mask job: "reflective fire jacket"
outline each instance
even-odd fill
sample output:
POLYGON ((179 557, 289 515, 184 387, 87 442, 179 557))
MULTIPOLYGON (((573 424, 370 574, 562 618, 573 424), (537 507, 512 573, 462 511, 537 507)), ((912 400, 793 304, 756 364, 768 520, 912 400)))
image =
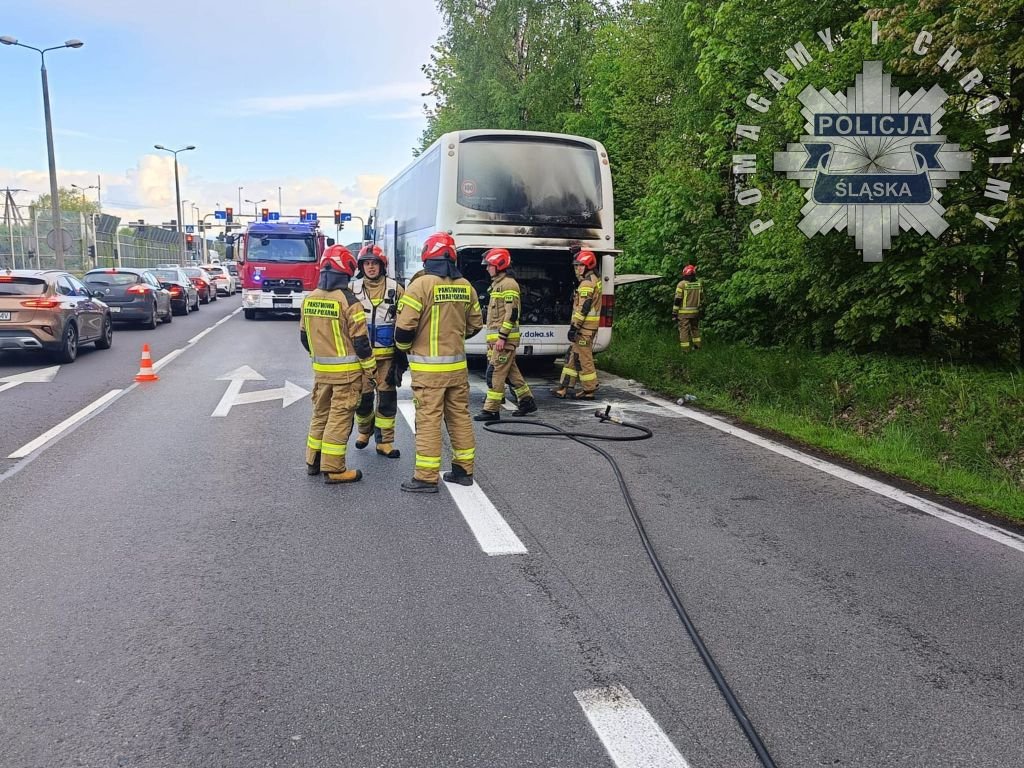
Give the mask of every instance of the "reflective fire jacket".
POLYGON ((309 349, 316 383, 345 384, 360 381, 364 372, 371 373, 375 370, 375 362, 367 334, 365 313, 362 306, 348 288, 329 291, 318 289, 309 294, 304 300, 301 309, 302 339, 309 349))
POLYGON ((465 339, 479 331, 483 324, 481 309, 477 295, 471 284, 463 277, 451 278, 425 273, 410 282, 400 301, 396 330, 396 348, 407 352, 409 364, 414 380, 425 375, 449 374, 451 381, 467 374, 465 339))
POLYGON ((574 297, 571 324, 580 330, 585 331, 595 332, 599 329, 602 291, 599 276, 593 272, 587 272, 578 285, 574 297))
POLYGON ((392 278, 380 277, 375 282, 365 278, 353 281, 351 285, 352 291, 362 304, 366 317, 368 332, 375 358, 389 358, 394 356, 394 333, 398 303, 405 290, 392 278))
POLYGON ((521 312, 521 301, 519 285, 512 275, 508 271, 496 274, 491 285, 487 317, 487 343, 495 343, 500 337, 513 346, 519 345, 520 337, 519 323, 521 312))
POLYGON ((683 316, 693 316, 698 314, 701 301, 701 284, 699 280, 690 281, 681 279, 676 288, 673 306, 673 313, 683 316))

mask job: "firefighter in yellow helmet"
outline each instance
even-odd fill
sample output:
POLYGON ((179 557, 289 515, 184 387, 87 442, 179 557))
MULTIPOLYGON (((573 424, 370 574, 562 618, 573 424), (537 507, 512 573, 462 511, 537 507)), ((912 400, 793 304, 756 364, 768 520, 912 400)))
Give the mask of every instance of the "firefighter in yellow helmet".
POLYGON ((380 246, 368 244, 361 249, 358 258, 359 278, 353 281, 352 290, 363 306, 367 320, 368 332, 376 363, 375 377, 376 389, 364 389, 355 417, 358 430, 355 447, 361 449, 366 447, 372 434, 376 433, 376 453, 389 458, 400 458, 400 451, 394 447, 395 424, 397 409, 397 387, 400 381, 396 381, 394 334, 398 303, 403 293, 402 287, 393 279, 386 276, 387 258, 380 246), (377 403, 374 412, 375 392, 377 403))
POLYGON ((561 398, 568 397, 571 390, 575 400, 593 400, 598 386, 597 372, 593 357, 593 344, 599 327, 602 293, 600 278, 596 273, 597 261, 596 256, 591 250, 581 249, 576 255, 573 263, 579 283, 574 296, 569 337, 571 347, 561 374, 559 387, 551 390, 552 395, 561 398))
POLYGON ((357 267, 356 260, 346 248, 336 244, 326 250, 321 260, 318 288, 304 299, 301 310, 300 341, 310 354, 314 372, 313 411, 307 440, 306 461, 308 475, 326 474, 326 483, 350 483, 362 479, 361 471, 346 469, 346 452, 354 415, 361 393, 374 373, 374 356, 368 337, 364 309, 349 288, 349 281, 357 267))
POLYGON ((488 422, 500 420, 500 408, 507 382, 512 388, 518 403, 518 408, 512 415, 524 416, 538 411, 531 391, 516 362, 516 348, 520 340, 519 323, 521 304, 519 285, 510 272, 511 256, 508 250, 503 248, 493 248, 484 253, 482 262, 492 279, 487 318, 487 335, 488 357, 487 380, 488 389, 482 412, 474 416, 474 420, 488 422))
POLYGON ((464 485, 472 485, 475 453, 475 440, 469 410, 469 382, 464 341, 479 331, 483 324, 481 309, 476 291, 457 269, 456 241, 449 235, 439 231, 427 238, 422 251, 424 272, 409 284, 400 302, 395 334, 396 348, 407 353, 416 410, 415 467, 413 478, 401 485, 402 491, 436 493, 441 464, 442 421, 448 430, 453 452, 452 469, 443 475, 444 481, 464 485))
POLYGON ((701 340, 699 328, 700 307, 702 298, 702 286, 696 274, 696 266, 688 265, 682 270, 682 279, 678 284, 676 288, 672 312, 672 318, 678 321, 680 348, 685 352, 691 351, 691 344, 693 349, 699 350, 701 346, 701 340))

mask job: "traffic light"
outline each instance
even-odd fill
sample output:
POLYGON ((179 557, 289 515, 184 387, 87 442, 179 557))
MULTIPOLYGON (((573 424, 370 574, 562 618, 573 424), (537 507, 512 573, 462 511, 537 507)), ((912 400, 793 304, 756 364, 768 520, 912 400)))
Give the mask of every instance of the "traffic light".
POLYGON ((233 208, 229 207, 225 208, 226 218, 226 222, 229 224, 233 223, 233 208))
POLYGON ((300 209, 299 211, 300 217, 300 221, 305 221, 306 219, 307 213, 307 209, 300 209))
POLYGON ((265 208, 261 209, 261 217, 263 222, 267 222, 269 218, 269 210, 268 208, 265 208))
POLYGON ((342 224, 341 219, 341 211, 335 208, 334 213, 334 222, 337 226, 342 224))
POLYGON ((193 234, 186 234, 186 246, 188 251, 192 251, 195 249, 194 238, 193 234))
POLYGON ((95 259, 96 255, 96 245, 88 245, 88 255, 90 259, 95 259))

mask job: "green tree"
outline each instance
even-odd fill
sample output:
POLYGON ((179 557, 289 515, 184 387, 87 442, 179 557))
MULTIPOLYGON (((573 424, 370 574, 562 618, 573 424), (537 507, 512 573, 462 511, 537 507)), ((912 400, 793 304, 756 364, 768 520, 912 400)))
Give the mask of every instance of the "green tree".
MULTIPOLYGON (((100 213, 100 207, 97 202, 88 200, 83 191, 59 187, 58 192, 58 200, 62 214, 70 212, 91 214, 100 213)), ((32 204, 38 209, 49 210, 51 206, 51 196, 48 192, 39 196, 32 204)))

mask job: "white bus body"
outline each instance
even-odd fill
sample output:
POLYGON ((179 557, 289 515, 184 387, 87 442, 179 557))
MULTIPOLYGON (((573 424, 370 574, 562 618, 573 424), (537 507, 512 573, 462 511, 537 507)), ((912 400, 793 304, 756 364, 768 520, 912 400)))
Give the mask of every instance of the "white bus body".
MULTIPOLYGON (((504 247, 512 253, 512 271, 521 286, 522 304, 520 355, 558 356, 567 350, 572 297, 576 283, 568 248, 576 243, 597 253, 603 289, 600 327, 593 347, 599 352, 610 344, 614 306, 614 212, 612 183, 606 150, 599 142, 582 137, 526 131, 470 130, 444 134, 380 191, 374 215, 373 236, 388 256, 390 274, 404 284, 422 267, 421 252, 425 239, 436 231, 450 232, 457 244, 461 272, 475 286, 485 309, 490 280, 480 258, 489 248, 504 247)), ((467 340, 467 354, 486 354, 485 331, 467 340)))

